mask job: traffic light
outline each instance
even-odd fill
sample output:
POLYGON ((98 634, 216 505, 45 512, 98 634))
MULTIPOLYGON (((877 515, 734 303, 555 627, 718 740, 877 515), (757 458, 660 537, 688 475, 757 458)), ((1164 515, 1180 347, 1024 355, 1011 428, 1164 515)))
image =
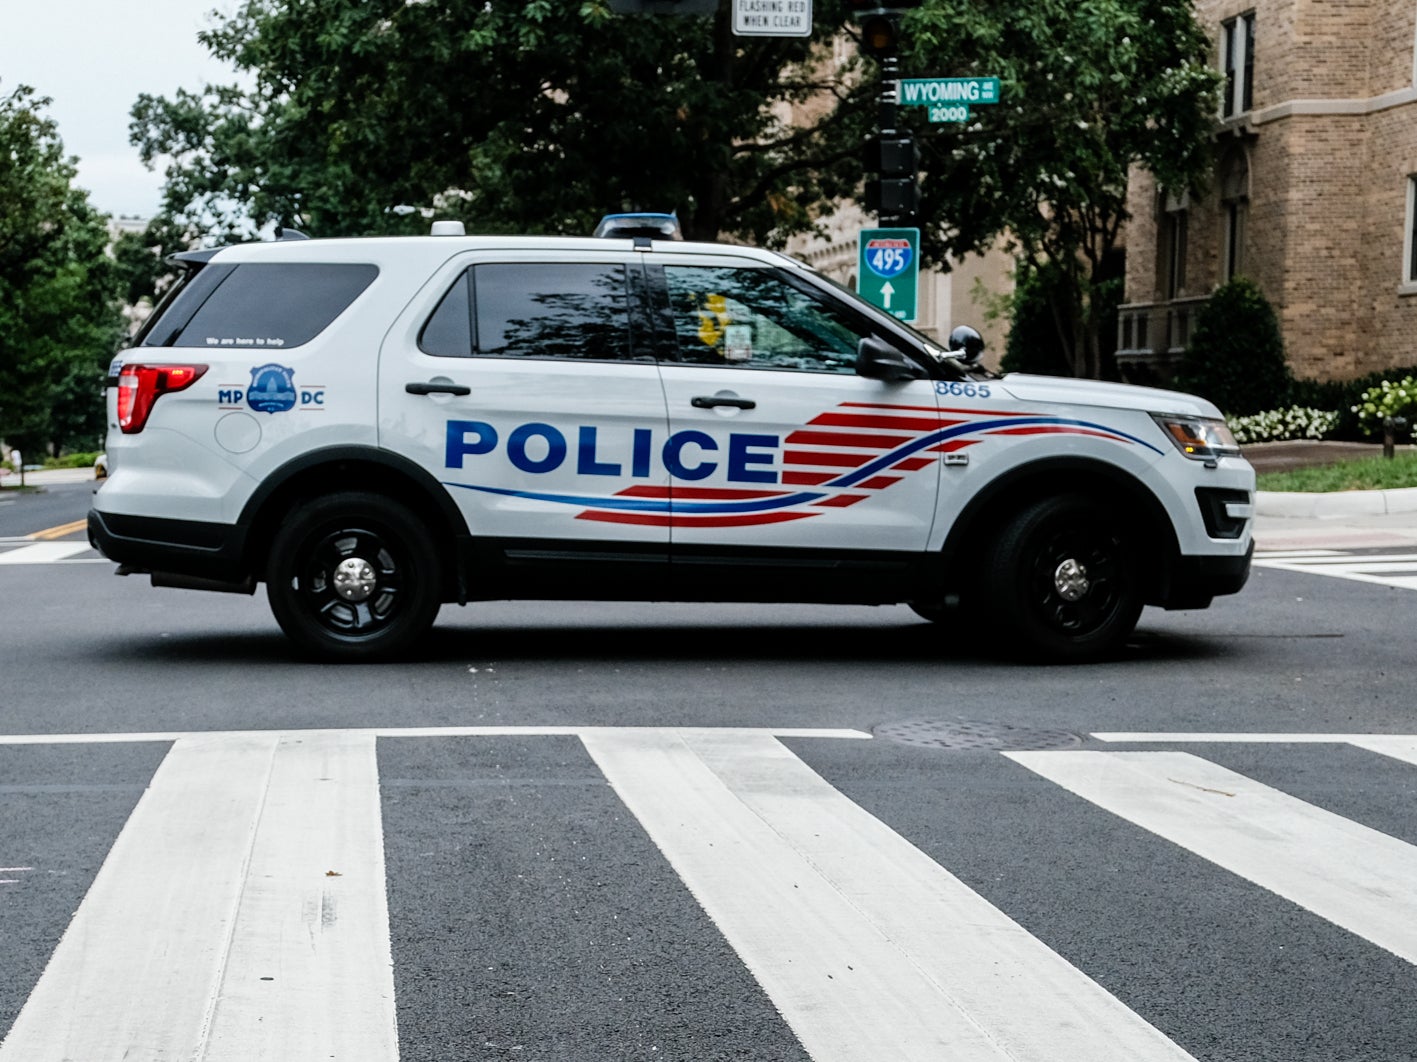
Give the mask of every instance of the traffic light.
POLYGON ((901 34, 900 16, 894 12, 879 10, 866 15, 861 21, 861 49, 864 54, 878 59, 894 56, 899 53, 901 34))
POLYGON ((916 216, 919 208, 919 191, 914 176, 906 178, 885 178, 869 179, 865 186, 865 210, 881 219, 907 219, 916 216))
POLYGON ((867 211, 883 218, 911 218, 918 212, 919 193, 916 181, 919 155, 915 141, 910 136, 887 134, 867 140, 863 154, 863 168, 868 176, 865 187, 865 204, 867 211))
POLYGON ((918 169, 919 161, 919 151, 915 142, 909 135, 884 135, 869 139, 866 143, 862 158, 863 168, 866 172, 891 177, 908 175, 913 177, 918 169))

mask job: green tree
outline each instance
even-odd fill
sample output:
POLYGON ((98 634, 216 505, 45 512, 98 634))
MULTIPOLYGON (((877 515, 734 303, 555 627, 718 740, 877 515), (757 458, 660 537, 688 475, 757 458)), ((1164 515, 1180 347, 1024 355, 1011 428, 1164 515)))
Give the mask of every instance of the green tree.
POLYGON ((1281 332, 1274 309, 1254 282, 1238 276, 1216 290, 1197 315, 1195 326, 1176 375, 1175 386, 1211 400, 1225 413, 1239 417, 1288 406, 1295 385, 1285 355, 1281 332))
MULTIPOLYGON (((245 74, 249 88, 212 87, 163 99, 143 95, 133 109, 133 141, 148 162, 167 156, 166 212, 198 230, 230 233, 274 219, 306 225, 320 235, 424 230, 427 222, 390 213, 395 206, 432 207, 486 231, 589 233, 600 214, 623 209, 677 210, 686 236, 713 239, 726 232, 767 244, 810 227, 820 206, 852 192, 860 176, 859 150, 869 108, 841 105, 865 94, 861 62, 838 69, 807 39, 733 37, 728 3, 713 17, 616 16, 603 0, 502 0, 473 4, 456 0, 250 0, 201 37, 211 50, 245 74), (823 111, 820 120, 800 128, 785 121, 782 106, 810 100, 823 111)), ((826 41, 842 25, 842 0, 818 0, 818 40, 826 41)))
POLYGON ((1209 68, 1211 46, 1187 4, 1155 0, 930 0, 905 21, 911 50, 901 63, 910 76, 998 76, 1002 97, 997 105, 975 107, 967 124, 923 125, 921 109, 906 109, 922 144, 922 238, 926 254, 935 261, 985 251, 1001 239, 1034 275, 1048 275, 1047 296, 1058 340, 1074 376, 1114 377, 1109 306, 1115 309, 1121 288, 1120 264, 1129 170, 1138 165, 1152 172, 1163 186, 1179 190, 1198 185, 1208 174, 1218 75, 1209 68))
MULTIPOLYGON (((320 235, 423 230, 424 219, 390 213, 397 206, 433 207, 482 231, 587 233, 601 213, 621 209, 674 210, 689 238, 736 238, 771 246, 818 224, 840 198, 860 196, 862 141, 876 127, 879 71, 874 61, 840 59, 835 44, 856 31, 843 0, 817 0, 812 40, 732 36, 729 0, 712 17, 612 16, 605 0, 422 0, 249 0, 202 37, 210 49, 245 75, 245 84, 138 99, 132 137, 147 162, 167 157, 166 215, 179 228, 228 236, 274 220, 303 223, 320 235)), ((1112 375, 1109 308, 1118 302, 1129 167, 1143 165, 1171 189, 1195 185, 1206 174, 1218 76, 1209 69, 1209 45, 1187 5, 1161 0, 928 0, 907 18, 902 70, 909 76, 996 75, 1004 98, 959 126, 929 124, 922 109, 900 109, 922 144, 922 225, 924 260, 937 265, 1006 241, 1034 274, 1049 269, 1048 311, 1073 374, 1112 375)))
POLYGON ((0 98, 0 436, 28 453, 57 452, 67 446, 93 447, 103 433, 102 376, 121 330, 112 261, 104 254, 108 239, 105 218, 88 203, 87 193, 74 187, 74 161, 66 157, 54 122, 43 114, 50 101, 25 85, 0 98))

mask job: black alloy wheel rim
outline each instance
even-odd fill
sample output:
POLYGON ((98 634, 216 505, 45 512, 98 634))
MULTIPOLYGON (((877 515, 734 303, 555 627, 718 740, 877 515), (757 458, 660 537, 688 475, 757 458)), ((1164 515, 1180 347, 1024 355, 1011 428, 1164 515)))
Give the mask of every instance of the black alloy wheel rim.
POLYGON ((1114 615, 1121 596, 1122 547, 1119 540, 1073 527, 1057 529, 1048 535, 1036 554, 1028 576, 1029 600, 1038 618, 1051 630, 1072 637, 1086 636, 1104 627, 1114 615))
POLYGON ((301 599, 313 620, 326 631, 344 638, 366 638, 380 634, 398 620, 405 591, 405 573, 398 557, 383 536, 372 530, 343 528, 325 534, 316 540, 301 571, 298 590, 301 599))

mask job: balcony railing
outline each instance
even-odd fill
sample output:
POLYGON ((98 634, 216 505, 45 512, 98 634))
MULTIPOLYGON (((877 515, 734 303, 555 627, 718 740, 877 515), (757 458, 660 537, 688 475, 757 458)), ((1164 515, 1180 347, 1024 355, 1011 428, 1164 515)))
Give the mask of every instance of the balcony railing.
POLYGON ((1160 302, 1123 304, 1119 309, 1117 358, 1119 362, 1150 363, 1159 369, 1175 362, 1188 345, 1196 314, 1208 300, 1208 295, 1160 302))

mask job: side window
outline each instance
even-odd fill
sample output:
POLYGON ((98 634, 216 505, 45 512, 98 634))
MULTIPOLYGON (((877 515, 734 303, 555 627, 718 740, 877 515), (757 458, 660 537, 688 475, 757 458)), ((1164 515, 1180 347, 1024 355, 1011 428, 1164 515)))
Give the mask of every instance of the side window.
POLYGON ((584 360, 654 360, 649 350, 636 351, 630 325, 631 303, 626 267, 621 264, 573 263, 495 263, 477 265, 472 269, 473 349, 477 356, 554 358, 584 360))
POLYGON ((247 263, 233 267, 176 333, 159 327, 150 334, 143 344, 195 347, 293 348, 308 342, 332 323, 371 283, 379 271, 373 264, 247 263))
POLYGON ((460 274, 425 325, 419 337, 419 347, 427 354, 446 357, 468 357, 472 354, 471 307, 470 294, 471 270, 460 274))
POLYGON ((859 339, 870 331, 869 325, 846 309, 795 286, 769 268, 666 266, 664 272, 680 361, 701 364, 720 364, 745 368, 854 374, 859 339))

